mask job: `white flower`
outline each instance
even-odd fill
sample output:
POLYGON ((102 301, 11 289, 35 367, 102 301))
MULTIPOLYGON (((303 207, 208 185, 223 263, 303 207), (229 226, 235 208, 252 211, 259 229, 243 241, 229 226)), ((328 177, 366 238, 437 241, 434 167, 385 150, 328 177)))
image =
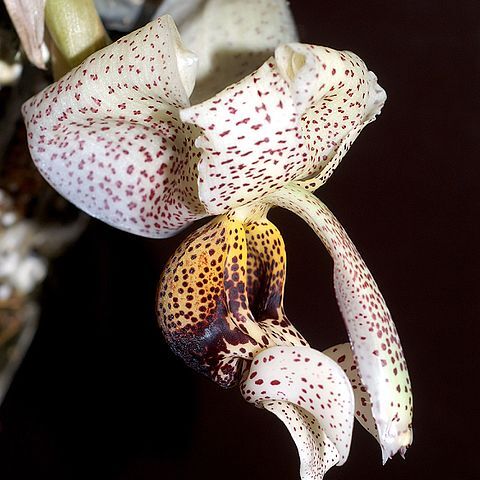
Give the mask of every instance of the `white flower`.
POLYGON ((184 47, 171 16, 164 16, 87 58, 80 66, 24 104, 24 113, 32 156, 43 176, 64 196, 90 214, 118 228, 144 236, 160 238, 171 236, 196 219, 209 215, 220 215, 188 238, 170 260, 160 281, 158 318, 171 347, 192 366, 225 387, 240 382, 243 395, 249 401, 270 410, 285 422, 296 442, 302 460, 302 479, 320 479, 333 464, 342 464, 348 456, 354 414, 380 442, 385 459, 410 445, 412 402, 408 374, 397 332, 377 285, 351 241, 331 212, 311 192, 326 182, 364 126, 374 120, 385 100, 385 94, 363 62, 354 54, 297 42, 295 28, 286 3, 281 0, 213 0, 180 10, 185 41, 191 50, 184 47), (311 348, 285 317, 282 303, 286 256, 279 232, 265 217, 273 204, 295 211, 315 230, 333 258, 335 293, 350 336, 350 343, 334 347, 323 354, 311 348))

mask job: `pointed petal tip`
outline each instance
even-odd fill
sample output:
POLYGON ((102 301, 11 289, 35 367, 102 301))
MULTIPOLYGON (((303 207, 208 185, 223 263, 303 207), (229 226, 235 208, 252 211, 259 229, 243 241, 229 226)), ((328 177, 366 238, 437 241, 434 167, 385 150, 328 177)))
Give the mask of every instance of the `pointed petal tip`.
POLYGON ((405 455, 408 448, 412 443, 413 439, 412 428, 410 428, 404 432, 399 432, 393 435, 384 435, 380 443, 382 451, 382 461, 384 466, 388 460, 393 458, 398 452, 402 458, 405 459, 405 455))

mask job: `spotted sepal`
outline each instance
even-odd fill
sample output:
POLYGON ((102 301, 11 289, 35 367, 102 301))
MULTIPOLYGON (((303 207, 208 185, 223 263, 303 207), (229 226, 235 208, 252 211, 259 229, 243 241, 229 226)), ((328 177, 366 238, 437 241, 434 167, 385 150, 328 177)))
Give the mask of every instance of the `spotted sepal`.
POLYGON ((268 59, 258 70, 205 102, 181 111, 181 119, 203 129, 195 144, 203 151, 199 165, 199 195, 206 209, 213 214, 220 214, 237 207, 261 199, 292 181, 304 182, 305 188, 313 189, 325 182, 364 126, 375 118, 384 102, 386 93, 376 83, 376 78, 356 55, 323 47, 294 43, 277 47, 274 58, 268 59))
POLYGON ((297 186, 290 185, 269 198, 273 203, 293 211, 306 221, 321 239, 334 261, 334 286, 338 304, 346 325, 361 382, 366 388, 372 403, 372 412, 377 428, 379 441, 385 461, 399 451, 402 455, 413 440, 412 425, 413 405, 410 381, 406 363, 397 330, 381 293, 365 263, 340 223, 322 202, 312 194, 297 186))
POLYGON ((115 43, 91 55, 76 69, 26 102, 23 107, 31 155, 39 171, 58 192, 89 214, 123 230, 149 237, 169 237, 192 221, 206 214, 198 200, 196 163, 198 158, 193 142, 195 135, 192 129, 179 121, 177 108, 189 106, 189 97, 194 85, 196 69, 196 56, 183 47, 172 18, 165 16, 120 39, 115 43))
POLYGON ((255 357, 253 362, 241 385, 241 393, 247 401, 272 412, 285 423, 297 446, 301 464, 301 480, 320 480, 328 469, 335 464, 342 465, 347 459, 350 447, 354 415, 354 399, 351 385, 343 370, 327 356, 308 347, 299 347, 277 346, 263 351, 255 357))

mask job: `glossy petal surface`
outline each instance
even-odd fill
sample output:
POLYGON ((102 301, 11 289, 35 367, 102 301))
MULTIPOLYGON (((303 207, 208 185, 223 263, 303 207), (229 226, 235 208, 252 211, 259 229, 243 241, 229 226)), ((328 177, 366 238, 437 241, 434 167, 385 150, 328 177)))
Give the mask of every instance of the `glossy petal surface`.
POLYGON ((76 69, 28 101, 23 108, 31 154, 41 173, 56 190, 87 213, 123 230, 150 237, 166 237, 174 234, 193 220, 206 215, 197 197, 196 151, 192 144, 195 133, 178 119, 178 108, 189 106, 189 96, 194 86, 196 67, 196 57, 183 47, 172 19, 166 15, 90 56, 76 69))
POLYGON ((318 235, 334 260, 334 285, 338 304, 346 325, 354 354, 354 358, 362 384, 366 386, 372 402, 372 411, 377 427, 379 439, 385 461, 399 450, 402 454, 412 441, 412 396, 409 376, 398 334, 388 309, 376 283, 364 262, 342 226, 325 205, 312 194, 306 192, 300 187, 288 186, 282 191, 272 196, 272 202, 291 210, 304 219, 318 235))
POLYGON ((268 409, 277 415, 286 425, 296 442, 301 462, 301 470, 302 480, 314 480, 321 479, 326 470, 335 464, 343 465, 348 455, 352 435, 354 399, 351 386, 342 369, 326 355, 307 347, 299 347, 277 346, 266 350, 256 356, 241 387, 242 394, 247 401, 268 409))
MULTIPOLYGON (((297 40, 296 28, 286 0, 208 0, 204 2, 182 2, 172 5, 175 16, 179 19, 179 31, 186 46, 199 56, 199 69, 196 87, 192 99, 192 104, 209 98, 252 72, 259 67, 271 56, 278 45, 295 41, 297 40)), ((168 4, 162 9, 167 13, 168 4)))
POLYGON ((271 58, 255 72, 211 99, 181 111, 182 119, 201 128, 204 132, 195 144, 203 151, 199 165, 199 187, 200 197, 209 213, 219 214, 249 202, 258 200, 292 181, 309 179, 304 185, 310 189, 317 187, 326 181, 363 127, 375 118, 385 99, 384 91, 378 86, 375 77, 357 56, 349 52, 340 52, 323 47, 299 44, 288 44, 276 49, 275 58, 271 58))

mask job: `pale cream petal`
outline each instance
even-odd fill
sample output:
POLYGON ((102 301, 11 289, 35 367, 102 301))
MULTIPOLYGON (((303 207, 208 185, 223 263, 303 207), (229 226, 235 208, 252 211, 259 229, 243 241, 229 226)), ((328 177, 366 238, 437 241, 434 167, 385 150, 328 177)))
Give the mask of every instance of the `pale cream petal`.
POLYGON ((249 402, 273 412, 285 423, 296 443, 300 455, 302 480, 321 480, 327 469, 336 464, 341 465, 346 461, 350 447, 354 414, 354 399, 351 386, 343 370, 327 356, 308 347, 277 346, 265 350, 256 356, 241 386, 242 395, 249 402))
POLYGON ((364 62, 352 52, 334 50, 330 48, 296 43, 279 47, 275 54, 279 69, 284 77, 289 79, 289 84, 294 103, 301 118, 303 141, 309 153, 300 169, 301 185, 311 190, 315 190, 326 182, 345 155, 354 141, 365 126, 375 120, 386 100, 385 91, 378 85, 377 78, 373 72, 369 71, 364 62))
POLYGON ((19 36, 23 47, 27 56, 32 63, 39 68, 45 69, 45 60, 42 46, 44 39, 44 12, 46 0, 4 0, 5 5, 12 21, 19 36))
POLYGON ((327 349, 323 353, 339 364, 344 371, 352 385, 355 398, 355 417, 366 430, 379 441, 377 428, 372 413, 372 406, 369 395, 359 376, 358 368, 355 362, 352 349, 350 343, 344 343, 327 349))
POLYGON ((183 47, 172 18, 165 16, 122 38, 113 44, 87 58, 79 67, 25 103, 23 110, 27 128, 29 146, 34 161, 45 178, 61 194, 87 213, 123 230, 150 237, 165 237, 173 235, 192 221, 206 214, 198 200, 196 163, 198 154, 193 145, 194 132, 178 119, 178 108, 189 106, 189 97, 195 81, 196 57, 183 47))
POLYGON ((399 452, 403 454, 412 441, 412 421, 413 407, 410 381, 406 363, 397 330, 381 293, 369 270, 345 231, 338 221, 322 202, 312 194, 297 186, 289 186, 270 197, 273 204, 289 209, 305 220, 317 234, 329 252, 334 262, 334 286, 338 304, 347 328, 359 376, 371 399, 373 416, 377 427, 379 441, 382 449, 384 461, 399 452))
POLYGON ((330 441, 321 427, 314 415, 292 403, 284 401, 265 401, 262 405, 263 408, 274 414, 284 423, 295 442, 301 459, 300 472, 300 478, 303 480, 321 480, 326 472, 339 463, 340 456, 332 441, 330 441))
POLYGON ((259 200, 290 182, 298 181, 308 189, 315 189, 326 181, 361 130, 378 114, 385 98, 373 75, 356 55, 316 46, 299 44, 289 44, 278 48, 275 54, 256 71, 209 100, 181 111, 181 118, 203 130, 196 143, 203 153, 199 165, 199 194, 208 212, 216 214, 259 200))

